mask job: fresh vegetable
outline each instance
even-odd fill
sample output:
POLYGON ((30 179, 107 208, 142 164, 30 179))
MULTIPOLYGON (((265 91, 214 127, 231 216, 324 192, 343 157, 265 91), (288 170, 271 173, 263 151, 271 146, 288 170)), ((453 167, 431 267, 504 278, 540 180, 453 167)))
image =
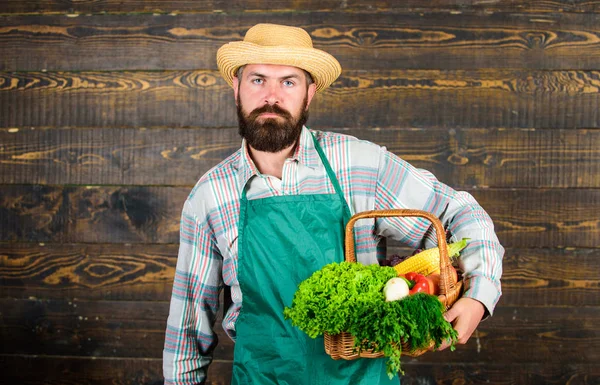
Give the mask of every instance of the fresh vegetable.
POLYGON ((409 294, 409 284, 405 278, 399 277, 394 277, 389 280, 384 287, 383 292, 385 296, 385 301, 393 301, 398 300, 405 297, 409 294))
MULTIPOLYGON (((433 273, 439 273, 440 267, 440 257, 439 248, 431 248, 423 251, 410 257, 404 261, 394 266, 394 269, 397 271, 398 275, 402 275, 412 271, 426 276, 433 273)), ((463 238, 461 241, 448 244, 448 254, 450 258, 458 256, 460 251, 466 247, 468 238, 463 238)))
POLYGON ((432 274, 431 274, 426 277, 428 280, 432 288, 432 290, 431 294, 436 295, 438 295, 440 291, 440 287, 441 275, 438 273, 434 273, 432 274))
POLYGON ((452 348, 457 338, 456 330, 443 317, 443 306, 436 296, 420 293, 408 296, 396 301, 385 301, 384 290, 386 283, 397 275, 394 268, 375 265, 365 266, 359 263, 342 262, 327 265, 300 284, 290 307, 284 309, 284 317, 291 320, 292 324, 314 339, 325 332, 333 335, 346 331, 354 336, 356 349, 361 350, 372 350, 376 352, 383 352, 388 359, 387 372, 391 379, 400 369, 401 341, 406 343, 412 350, 420 350, 428 347, 432 344, 437 347, 444 341, 449 341, 452 348))
POLYGON ((291 307, 284 309, 284 316, 292 321, 293 325, 298 327, 311 337, 315 338, 325 332, 335 335, 347 330, 354 319, 353 313, 359 308, 363 307, 368 308, 371 304, 385 301, 382 289, 388 280, 397 276, 393 268, 374 265, 366 266, 358 263, 341 262, 326 265, 307 279, 301 282, 293 299, 291 307))
POLYGON ((410 257, 411 256, 401 256, 397 254, 394 254, 389 258, 390 262, 390 266, 392 266, 392 267, 397 265, 410 257))
POLYGON ((408 272, 404 277, 408 280, 414 283, 408 294, 412 295, 420 292, 428 294, 433 294, 433 290, 434 290, 433 286, 430 282, 424 275, 418 274, 414 272, 408 272))
POLYGON ((387 365, 387 375, 391 378, 399 372, 403 373, 400 360, 403 347, 397 343, 402 340, 414 351, 427 348, 432 344, 436 349, 445 341, 449 342, 453 351, 457 337, 457 333, 450 324, 443 317, 444 308, 441 302, 434 296, 423 293, 418 293, 406 297, 398 301, 372 303, 369 307, 360 307, 353 315, 354 319, 348 331, 354 336, 357 347, 361 350, 372 349, 376 351, 382 351, 388 359, 387 365))

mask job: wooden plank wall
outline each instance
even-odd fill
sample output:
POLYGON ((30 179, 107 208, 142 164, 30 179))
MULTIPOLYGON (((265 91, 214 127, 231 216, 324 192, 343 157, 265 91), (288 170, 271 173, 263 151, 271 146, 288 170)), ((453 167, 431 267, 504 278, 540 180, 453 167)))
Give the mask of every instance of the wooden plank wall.
MULTIPOLYGON (((198 178, 239 146, 232 92, 217 73, 215 51, 225 42, 242 39, 246 29, 258 22, 279 22, 306 28, 317 46, 337 56, 344 69, 341 79, 313 102, 310 126, 348 133, 383 144, 413 164, 433 171, 442 181, 473 194, 492 216, 505 249, 503 296, 494 318, 482 323, 470 343, 455 350, 404 360, 404 384, 600 384, 600 332, 600 71, 600 1, 341 0, 59 1, 7 1, 0 2, 0 365, 4 384, 161 384, 161 361, 164 332, 178 245, 179 216, 184 199, 198 178)), ((210 384, 229 384, 232 344, 223 336, 210 371, 210 384)))

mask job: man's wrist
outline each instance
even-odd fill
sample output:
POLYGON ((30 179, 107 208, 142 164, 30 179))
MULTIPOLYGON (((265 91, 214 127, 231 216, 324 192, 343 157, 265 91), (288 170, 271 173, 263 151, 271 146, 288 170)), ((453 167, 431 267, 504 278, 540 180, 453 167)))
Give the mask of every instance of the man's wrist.
POLYGON ((469 298, 478 301, 483 306, 484 310, 482 320, 492 316, 496 305, 501 295, 501 292, 494 282, 483 276, 479 275, 473 275, 464 280, 465 290, 463 294, 463 298, 469 298))

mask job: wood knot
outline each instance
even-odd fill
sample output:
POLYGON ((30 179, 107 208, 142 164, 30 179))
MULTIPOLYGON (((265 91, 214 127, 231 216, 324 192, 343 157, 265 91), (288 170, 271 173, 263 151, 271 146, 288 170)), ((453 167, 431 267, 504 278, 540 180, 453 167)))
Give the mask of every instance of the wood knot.
POLYGON ((325 28, 319 28, 312 31, 311 35, 315 37, 328 39, 338 37, 342 35, 342 33, 334 28, 327 27, 325 28))
POLYGON ((197 73, 194 77, 193 85, 194 84, 198 86, 205 87, 213 86, 217 82, 217 78, 211 74, 209 74, 204 72, 202 73, 197 73))
POLYGON ((452 153, 447 159, 449 163, 456 165, 464 165, 468 163, 469 161, 468 157, 463 156, 463 155, 456 153, 452 153))

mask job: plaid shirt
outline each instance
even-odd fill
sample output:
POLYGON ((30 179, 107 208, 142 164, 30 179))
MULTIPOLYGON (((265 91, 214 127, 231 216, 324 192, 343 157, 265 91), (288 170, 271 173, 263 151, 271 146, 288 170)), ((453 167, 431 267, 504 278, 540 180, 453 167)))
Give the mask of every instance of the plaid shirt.
MULTIPOLYGON (((233 303, 227 311, 222 324, 226 333, 235 341, 235 323, 240 311, 243 297, 237 280, 238 230, 239 208, 242 189, 247 185, 247 197, 251 200, 279 195, 330 194, 336 193, 317 154, 309 129, 304 127, 295 153, 285 161, 281 179, 260 173, 249 156, 244 140, 240 149, 202 176, 184 204, 180 230, 180 246, 166 331, 163 366, 166 384, 196 384, 204 382, 216 340, 213 328, 219 307, 219 295, 224 284, 230 286, 233 303)), ((313 131, 340 183, 352 214, 368 210, 399 208, 422 209, 438 216, 454 241, 466 237, 471 239, 461 254, 460 265, 465 274, 465 296, 480 300, 491 315, 501 293, 500 281, 504 249, 497 239, 491 219, 470 194, 456 191, 439 181, 428 171, 417 169, 380 146, 342 134, 313 131)), ((414 248, 432 247, 436 245, 435 232, 425 218, 391 218, 387 219, 363 219, 356 224, 355 231, 357 260, 365 264, 377 263, 377 257, 384 258, 385 249, 378 246, 382 237, 389 237, 414 248)))

